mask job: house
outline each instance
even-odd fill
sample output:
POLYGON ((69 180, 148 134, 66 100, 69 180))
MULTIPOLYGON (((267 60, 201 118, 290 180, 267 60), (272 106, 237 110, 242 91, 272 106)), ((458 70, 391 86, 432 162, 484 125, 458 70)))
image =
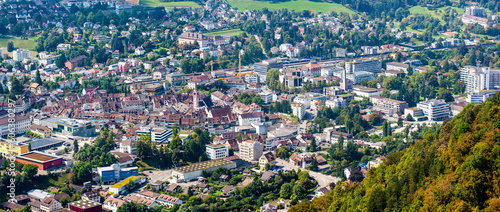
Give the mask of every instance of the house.
POLYGON ((264 154, 259 158, 259 163, 260 169, 264 170, 267 163, 268 164, 269 164, 271 168, 275 166, 277 162, 276 159, 276 158, 273 153, 274 152, 268 152, 264 154))
POLYGON ((166 183, 163 181, 158 180, 154 182, 151 182, 150 184, 151 188, 154 188, 155 190, 159 190, 166 187, 166 183))
MULTIPOLYGON (((261 212, 276 212, 278 211, 278 207, 277 205, 267 204, 263 206, 260 209, 261 212)), ((281 200, 282 202, 282 199, 281 200)))
POLYGON ((141 46, 139 47, 137 47, 134 52, 135 55, 140 55, 138 56, 143 55, 145 54, 145 49, 141 46))
POLYGON ((222 189, 222 193, 224 196, 228 196, 231 195, 231 194, 234 190, 234 186, 230 185, 225 185, 222 189))
POLYGON ((109 197, 104 201, 103 208, 113 211, 111 212, 116 212, 118 208, 122 206, 125 202, 124 200, 112 197, 109 197))
POLYGON ((163 205, 170 207, 171 207, 175 204, 180 206, 183 203, 181 199, 168 195, 162 194, 155 200, 160 204, 163 205))
POLYGON ((307 168, 312 161, 313 159, 308 155, 304 153, 294 153, 290 156, 289 160, 291 164, 292 163, 294 165, 305 169, 306 168, 307 168))
POLYGON ((318 188, 315 193, 316 197, 318 197, 322 196, 327 193, 330 192, 330 189, 329 189, 325 187, 320 187, 322 188, 318 188))
POLYGON ((243 187, 247 186, 253 182, 253 179, 251 178, 246 178, 243 182, 239 183, 238 186, 243 187))
POLYGON ((62 207, 61 203, 56 200, 52 197, 45 197, 40 203, 40 210, 46 212, 58 211, 58 210, 62 209, 62 207))
POLYGON ((263 182, 267 181, 273 177, 274 177, 275 173, 274 175, 274 172, 270 171, 265 171, 261 177, 262 181, 265 181, 263 182))
POLYGON ((167 191, 173 192, 177 192, 182 191, 181 185, 180 187, 178 184, 172 183, 171 185, 170 183, 167 189, 167 191))
POLYGON ((84 200, 87 200, 100 203, 101 202, 99 192, 95 191, 91 191, 87 192, 86 191, 83 195, 82 193, 82 197, 80 197, 84 200))

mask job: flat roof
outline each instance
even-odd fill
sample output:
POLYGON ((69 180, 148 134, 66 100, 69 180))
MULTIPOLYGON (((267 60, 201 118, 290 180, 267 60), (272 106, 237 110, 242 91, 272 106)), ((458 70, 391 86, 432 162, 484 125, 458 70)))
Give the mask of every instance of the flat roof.
POLYGON ((73 119, 62 117, 53 117, 55 118, 51 118, 43 121, 45 121, 55 123, 71 127, 80 127, 85 126, 92 123, 89 121, 83 120, 73 119))
POLYGON ((31 151, 33 152, 30 152, 17 156, 18 158, 28 160, 37 162, 42 163, 58 159, 62 158, 54 155, 52 155, 36 151, 31 151))
POLYGON ((196 171, 208 169, 212 168, 227 165, 235 163, 224 158, 220 158, 222 159, 219 159, 207 161, 196 163, 191 164, 186 166, 180 167, 176 167, 172 170, 183 173, 187 173, 196 171))
POLYGON ((128 184, 129 183, 129 179, 130 180, 134 181, 140 177, 137 176, 131 176, 111 186, 111 188, 119 188, 124 186, 128 184))
POLYGON ((93 201, 87 200, 82 199, 74 202, 68 203, 71 205, 78 208, 86 210, 85 209, 96 207, 102 204, 93 201))
POLYGON ((32 150, 33 149, 38 149, 47 146, 55 145, 56 144, 62 143, 66 142, 64 140, 60 140, 48 138, 42 138, 44 139, 35 140, 31 142, 30 142, 32 150))

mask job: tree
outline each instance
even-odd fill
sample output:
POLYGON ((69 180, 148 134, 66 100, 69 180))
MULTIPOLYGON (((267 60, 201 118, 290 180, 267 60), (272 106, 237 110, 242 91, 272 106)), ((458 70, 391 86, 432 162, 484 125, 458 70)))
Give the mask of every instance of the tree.
POLYGON ((314 136, 311 141, 310 145, 308 149, 309 152, 313 152, 316 151, 317 147, 317 146, 314 136))
POLYGON ((403 121, 401 117, 399 117, 398 120, 398 126, 401 127, 403 126, 403 121))
POLYGON ((72 169, 69 181, 74 184, 81 184, 84 182, 91 181, 92 177, 92 166, 89 162, 85 162, 82 161, 75 163, 72 169))
POLYGON ((126 187, 127 187, 127 191, 128 189, 129 191, 133 189, 134 185, 134 181, 133 183, 132 179, 129 179, 129 181, 126 187))
POLYGON ((271 164, 267 163, 265 165, 265 171, 271 170, 270 169, 270 165, 271 164))
POLYGON ((75 139, 73 142, 73 149, 75 151, 73 151, 75 155, 79 150, 79 148, 77 140, 75 139))
POLYGON ((289 199, 292 194, 292 186, 288 183, 286 183, 282 185, 280 192, 280 197, 285 199, 289 199))
POLYGON ((30 164, 25 164, 22 169, 23 171, 23 177, 26 179, 31 180, 36 175, 38 171, 38 167, 36 165, 30 164))
POLYGON ((16 95, 19 95, 23 93, 24 86, 21 83, 16 77, 13 77, 11 90, 11 94, 12 93, 16 95))
POLYGON ((304 197, 307 193, 307 191, 304 187, 297 184, 293 188, 293 194, 297 196, 300 199, 304 197))
POLYGON ((414 121, 414 119, 412 115, 410 114, 408 114, 406 120, 409 121, 414 121))
POLYGON ((349 175, 349 180, 355 182, 361 182, 363 179, 364 178, 362 173, 360 169, 361 168, 354 168, 356 169, 352 169, 351 172, 350 177, 349 175))
POLYGON ((31 145, 31 141, 28 145, 28 151, 31 151, 31 147, 32 149, 31 145))
POLYGON ((10 52, 14 51, 15 49, 13 41, 9 40, 7 44, 7 51, 10 52))
POLYGON ((338 139, 338 143, 337 141, 338 145, 338 148, 342 150, 344 147, 344 138, 342 134, 343 133, 340 133, 338 139))
POLYGON ((56 59, 55 63, 58 68, 62 68, 65 67, 66 58, 64 54, 62 54, 56 59))
POLYGON ((35 82, 39 84, 39 85, 43 85, 43 82, 40 76, 40 73, 38 69, 36 72, 36 75, 35 82))

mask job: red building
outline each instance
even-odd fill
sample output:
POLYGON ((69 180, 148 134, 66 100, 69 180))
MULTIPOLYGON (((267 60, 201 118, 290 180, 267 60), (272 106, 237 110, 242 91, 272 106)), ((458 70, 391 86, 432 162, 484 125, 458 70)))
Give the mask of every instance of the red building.
POLYGON ((39 170, 45 170, 57 167, 63 166, 63 159, 60 157, 53 155, 41 152, 36 151, 32 151, 27 153, 16 156, 16 161, 23 164, 32 164, 37 166, 39 170))
POLYGON ((81 55, 79 56, 78 56, 72 59, 65 62, 65 67, 66 67, 71 70, 73 70, 75 68, 80 66, 86 58, 86 56, 85 55, 81 55))
POLYGON ((77 201, 69 203, 69 208, 71 211, 80 212, 102 212, 102 205, 99 203, 88 200, 81 200, 77 201))

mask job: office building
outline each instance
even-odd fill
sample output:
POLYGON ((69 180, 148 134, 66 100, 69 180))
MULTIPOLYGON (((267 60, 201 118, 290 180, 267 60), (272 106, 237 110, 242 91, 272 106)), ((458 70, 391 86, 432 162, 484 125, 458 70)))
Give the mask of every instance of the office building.
POLYGON ((0 153, 5 154, 20 155, 28 152, 28 146, 29 145, 18 142, 11 143, 6 141, 0 141, 0 153))
POLYGON ((305 110, 305 106, 303 104, 299 103, 291 103, 291 105, 292 111, 294 116, 299 118, 299 120, 302 120, 305 116, 306 111, 305 110))
POLYGON ((254 73, 257 73, 260 77, 261 79, 265 80, 267 71, 268 71, 273 68, 279 69, 283 68, 283 64, 281 61, 271 60, 265 60, 257 64, 256 62, 254 65, 254 73))
POLYGON ((132 176, 138 176, 139 172, 137 167, 122 168, 119 164, 112 164, 111 166, 105 167, 97 167, 97 172, 101 178, 101 183, 106 184, 115 183, 132 176))
POLYGON ((172 130, 170 129, 156 129, 151 132, 151 141, 155 142, 160 144, 167 143, 169 138, 172 136, 172 130))
POLYGON ((429 120, 438 121, 443 121, 449 118, 450 118, 451 114, 452 114, 450 105, 446 104, 446 102, 442 99, 434 99, 432 100, 428 100, 423 102, 417 103, 417 108, 423 110, 424 114, 428 117, 429 120))
POLYGON ((263 153, 264 147, 265 146, 260 143, 261 142, 248 140, 249 141, 244 141, 239 144, 239 151, 240 155, 239 156, 242 160, 251 161, 256 161, 261 157, 263 153))
POLYGON ((500 91, 500 90, 482 90, 484 91, 474 92, 468 93, 467 96, 466 102, 469 103, 471 103, 480 104, 484 102, 488 99, 492 97, 498 92, 500 91))
POLYGON ((229 155, 229 149, 227 145, 221 144, 210 144, 206 145, 206 152, 209 159, 212 160, 228 157, 229 155))
POLYGON ((411 108, 406 108, 404 111, 404 117, 407 118, 409 114, 416 121, 422 121, 427 120, 427 115, 426 117, 422 109, 419 109, 415 107, 411 108))
POLYGON ((52 130, 53 133, 68 136, 72 136, 91 137, 97 135, 96 130, 94 125, 90 121, 84 120, 73 119, 61 117, 56 117, 48 119, 42 120, 41 125, 47 127, 52 130))
POLYGON ((380 60, 374 59, 369 59, 367 60, 354 60, 350 62, 345 62, 345 67, 347 74, 352 74, 356 72, 364 71, 365 72, 378 73, 382 71, 382 64, 380 60))
POLYGON ((23 49, 17 49, 13 51, 13 60, 17 62, 21 62, 25 59, 30 58, 30 54, 29 50, 23 49))

